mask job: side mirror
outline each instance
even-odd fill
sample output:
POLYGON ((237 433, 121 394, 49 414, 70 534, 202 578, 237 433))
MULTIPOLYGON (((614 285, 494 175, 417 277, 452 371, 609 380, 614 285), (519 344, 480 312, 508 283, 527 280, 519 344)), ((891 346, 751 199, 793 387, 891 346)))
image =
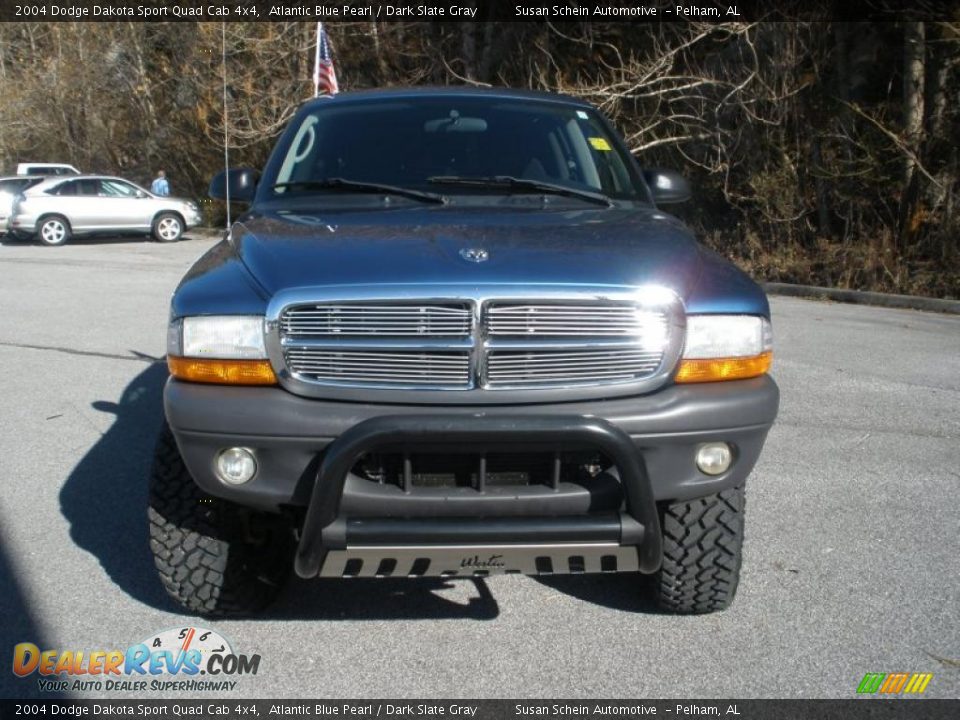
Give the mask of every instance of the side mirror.
POLYGON ((209 197, 220 200, 226 200, 228 188, 230 200, 240 202, 252 202, 260 172, 252 168, 242 167, 219 173, 211 181, 208 191, 209 197))
POLYGON ((690 199, 692 193, 690 186, 686 179, 674 170, 666 169, 648 169, 643 171, 644 178, 651 191, 654 201, 657 205, 664 204, 680 203, 690 199))

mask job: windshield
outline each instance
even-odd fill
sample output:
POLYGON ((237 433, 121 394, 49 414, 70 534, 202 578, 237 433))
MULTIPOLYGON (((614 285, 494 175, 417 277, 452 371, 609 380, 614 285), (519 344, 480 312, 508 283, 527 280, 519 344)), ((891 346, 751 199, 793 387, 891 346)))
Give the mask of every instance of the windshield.
POLYGON ((373 101, 319 107, 301 119, 272 183, 274 195, 310 191, 309 183, 335 178, 361 183, 374 183, 445 193, 533 192, 524 185, 444 183, 445 179, 510 177, 601 194, 615 199, 644 200, 629 159, 596 113, 582 108, 532 101, 450 97, 373 101))

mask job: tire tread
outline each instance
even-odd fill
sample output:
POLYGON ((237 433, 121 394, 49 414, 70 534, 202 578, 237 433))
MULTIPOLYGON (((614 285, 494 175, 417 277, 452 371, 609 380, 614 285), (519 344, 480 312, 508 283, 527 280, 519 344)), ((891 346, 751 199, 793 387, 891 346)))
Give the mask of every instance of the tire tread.
POLYGON ((742 561, 742 546, 744 530, 745 493, 743 487, 734 487, 713 495, 667 506, 662 514, 662 527, 664 546, 663 563, 658 577, 657 600, 662 609, 681 614, 709 613, 725 609, 730 605, 736 593, 742 561))

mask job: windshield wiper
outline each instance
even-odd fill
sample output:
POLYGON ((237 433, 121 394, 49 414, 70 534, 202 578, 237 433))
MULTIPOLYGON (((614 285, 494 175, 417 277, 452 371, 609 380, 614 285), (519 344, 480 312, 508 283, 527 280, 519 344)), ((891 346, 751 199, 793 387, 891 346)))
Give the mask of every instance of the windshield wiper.
POLYGON ((502 188, 512 191, 522 191, 539 192, 582 199, 613 208, 614 203, 610 198, 601 193, 571 188, 566 186, 548 182, 509 176, 464 176, 442 175, 428 178, 428 182, 438 184, 458 185, 491 188, 502 188))
POLYGON ((272 186, 272 190, 289 188, 294 189, 340 190, 350 192, 373 193, 383 193, 400 196, 423 202, 445 204, 449 201, 444 195, 386 184, 348 180, 340 177, 334 177, 316 180, 301 180, 278 183, 272 186))

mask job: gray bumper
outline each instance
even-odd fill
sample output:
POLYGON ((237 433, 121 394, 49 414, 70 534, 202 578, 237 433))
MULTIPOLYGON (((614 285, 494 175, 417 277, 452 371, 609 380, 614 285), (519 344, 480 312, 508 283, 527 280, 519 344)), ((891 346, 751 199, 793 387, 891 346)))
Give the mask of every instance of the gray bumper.
POLYGON ((627 434, 635 446, 657 501, 692 499, 743 483, 754 465, 778 410, 779 392, 774 380, 766 376, 749 380, 668 387, 652 395, 623 399, 542 405, 449 407, 381 405, 323 401, 299 397, 279 388, 228 387, 168 381, 165 391, 165 412, 192 477, 210 494, 264 509, 308 505, 322 453, 330 443, 360 422, 382 416, 428 416, 438 414, 462 417, 465 424, 477 416, 541 417, 546 415, 602 418, 627 434), (212 468, 218 450, 236 445, 256 449, 260 469, 252 481, 240 487, 227 486, 217 479, 212 468), (698 444, 724 440, 735 448, 735 462, 727 473, 714 477, 704 475, 695 467, 694 456, 698 444))

